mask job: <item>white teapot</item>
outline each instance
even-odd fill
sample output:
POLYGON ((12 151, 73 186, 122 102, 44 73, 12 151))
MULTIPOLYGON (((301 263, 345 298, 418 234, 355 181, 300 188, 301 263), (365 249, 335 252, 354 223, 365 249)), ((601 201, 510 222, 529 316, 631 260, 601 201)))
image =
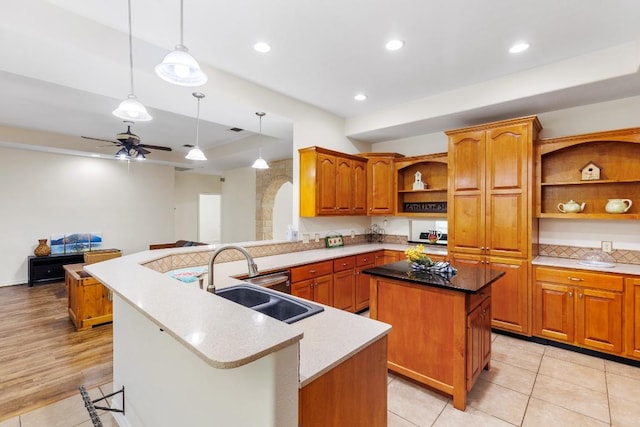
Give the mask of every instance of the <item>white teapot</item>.
POLYGON ((624 213, 628 211, 632 205, 632 201, 629 199, 609 199, 605 207, 606 212, 611 213, 624 213))
POLYGON ((583 211, 584 208, 586 203, 584 201, 581 205, 573 200, 571 200, 565 203, 560 203, 556 206, 560 212, 567 213, 577 213, 583 211))

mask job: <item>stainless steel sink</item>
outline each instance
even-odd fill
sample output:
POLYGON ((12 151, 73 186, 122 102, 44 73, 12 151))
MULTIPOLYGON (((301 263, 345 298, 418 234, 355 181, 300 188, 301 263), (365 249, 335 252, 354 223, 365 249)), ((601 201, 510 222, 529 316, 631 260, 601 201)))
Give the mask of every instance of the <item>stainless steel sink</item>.
POLYGON ((276 319, 290 324, 323 311, 323 307, 306 301, 302 301, 271 291, 267 289, 249 284, 243 284, 217 290, 216 295, 234 302, 276 319))

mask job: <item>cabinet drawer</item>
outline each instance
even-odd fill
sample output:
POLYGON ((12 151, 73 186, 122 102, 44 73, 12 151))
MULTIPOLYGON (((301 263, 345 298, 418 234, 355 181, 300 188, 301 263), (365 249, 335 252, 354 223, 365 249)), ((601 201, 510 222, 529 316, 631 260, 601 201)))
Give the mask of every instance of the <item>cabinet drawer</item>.
POLYGON ((336 272, 342 271, 355 268, 356 262, 356 257, 354 256, 348 256, 350 257, 345 257, 333 260, 333 271, 336 272))
POLYGON ((319 262, 291 268, 291 281, 294 282, 313 278, 333 273, 333 261, 329 260, 330 261, 319 262))
POLYGON ((34 266, 31 271, 32 275, 31 280, 36 281, 44 279, 52 279, 63 278, 64 276, 63 266, 58 264, 48 264, 46 265, 42 265, 34 266))
POLYGON ((370 252, 372 253, 361 254, 356 256, 356 266, 358 267, 370 265, 373 265, 375 261, 375 252, 370 252))
POLYGON ((491 296, 491 286, 489 286, 476 293, 469 294, 468 299, 468 312, 471 312, 476 307, 482 303, 482 301, 491 296))
POLYGON ((580 270, 568 270, 536 267, 535 272, 535 277, 537 281, 541 281, 569 285, 587 287, 598 289, 602 289, 620 292, 623 292, 623 277, 609 274, 587 272, 580 270))

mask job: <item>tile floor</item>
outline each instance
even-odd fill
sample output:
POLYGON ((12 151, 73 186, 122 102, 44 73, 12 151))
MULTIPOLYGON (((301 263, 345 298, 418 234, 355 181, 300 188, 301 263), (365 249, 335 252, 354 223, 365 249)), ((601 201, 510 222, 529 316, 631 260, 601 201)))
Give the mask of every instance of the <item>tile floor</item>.
MULTIPOLYGON (((390 374, 388 385, 388 427, 443 426, 595 426, 640 427, 640 368, 614 362, 553 347, 521 340, 503 335, 493 334, 491 371, 484 371, 468 397, 467 409, 464 413, 454 409, 449 398, 416 385, 402 378, 390 374)), ((92 427, 80 394, 1 423, 0 427, 92 427)), ((111 386, 107 385, 88 390, 94 399, 111 392, 111 386)), ((105 427, 116 426, 110 413, 103 412, 100 417, 105 427)))

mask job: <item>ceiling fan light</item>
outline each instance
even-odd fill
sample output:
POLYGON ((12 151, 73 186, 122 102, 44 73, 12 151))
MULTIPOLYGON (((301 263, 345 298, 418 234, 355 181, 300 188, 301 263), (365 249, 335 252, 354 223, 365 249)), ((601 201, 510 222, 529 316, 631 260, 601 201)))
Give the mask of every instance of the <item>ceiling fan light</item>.
POLYGON ((122 147, 115 155, 116 158, 125 159, 129 159, 130 157, 128 151, 125 147, 122 147))
POLYGON ((195 59, 188 53, 188 49, 183 45, 180 44, 175 46, 175 50, 167 54, 161 63, 154 68, 157 75, 162 79, 170 83, 182 86, 187 86, 191 87, 204 85, 208 80, 206 74, 201 70, 199 65, 195 59))
POLYGON ((259 159, 256 159, 252 166, 252 168, 259 169, 267 169, 270 167, 269 166, 265 160, 261 157, 257 158, 259 159))
POLYGON ((142 161, 146 160, 146 156, 141 152, 136 150, 136 155, 132 158, 138 161, 142 161))
POLYGON ((113 115, 120 118, 125 120, 136 121, 148 121, 152 120, 152 117, 147 111, 143 104, 139 102, 134 94, 130 94, 127 98, 120 103, 117 109, 112 112, 113 115))
POLYGON ((197 147, 193 147, 185 157, 187 159, 191 160, 206 161, 207 159, 203 152, 197 147))

